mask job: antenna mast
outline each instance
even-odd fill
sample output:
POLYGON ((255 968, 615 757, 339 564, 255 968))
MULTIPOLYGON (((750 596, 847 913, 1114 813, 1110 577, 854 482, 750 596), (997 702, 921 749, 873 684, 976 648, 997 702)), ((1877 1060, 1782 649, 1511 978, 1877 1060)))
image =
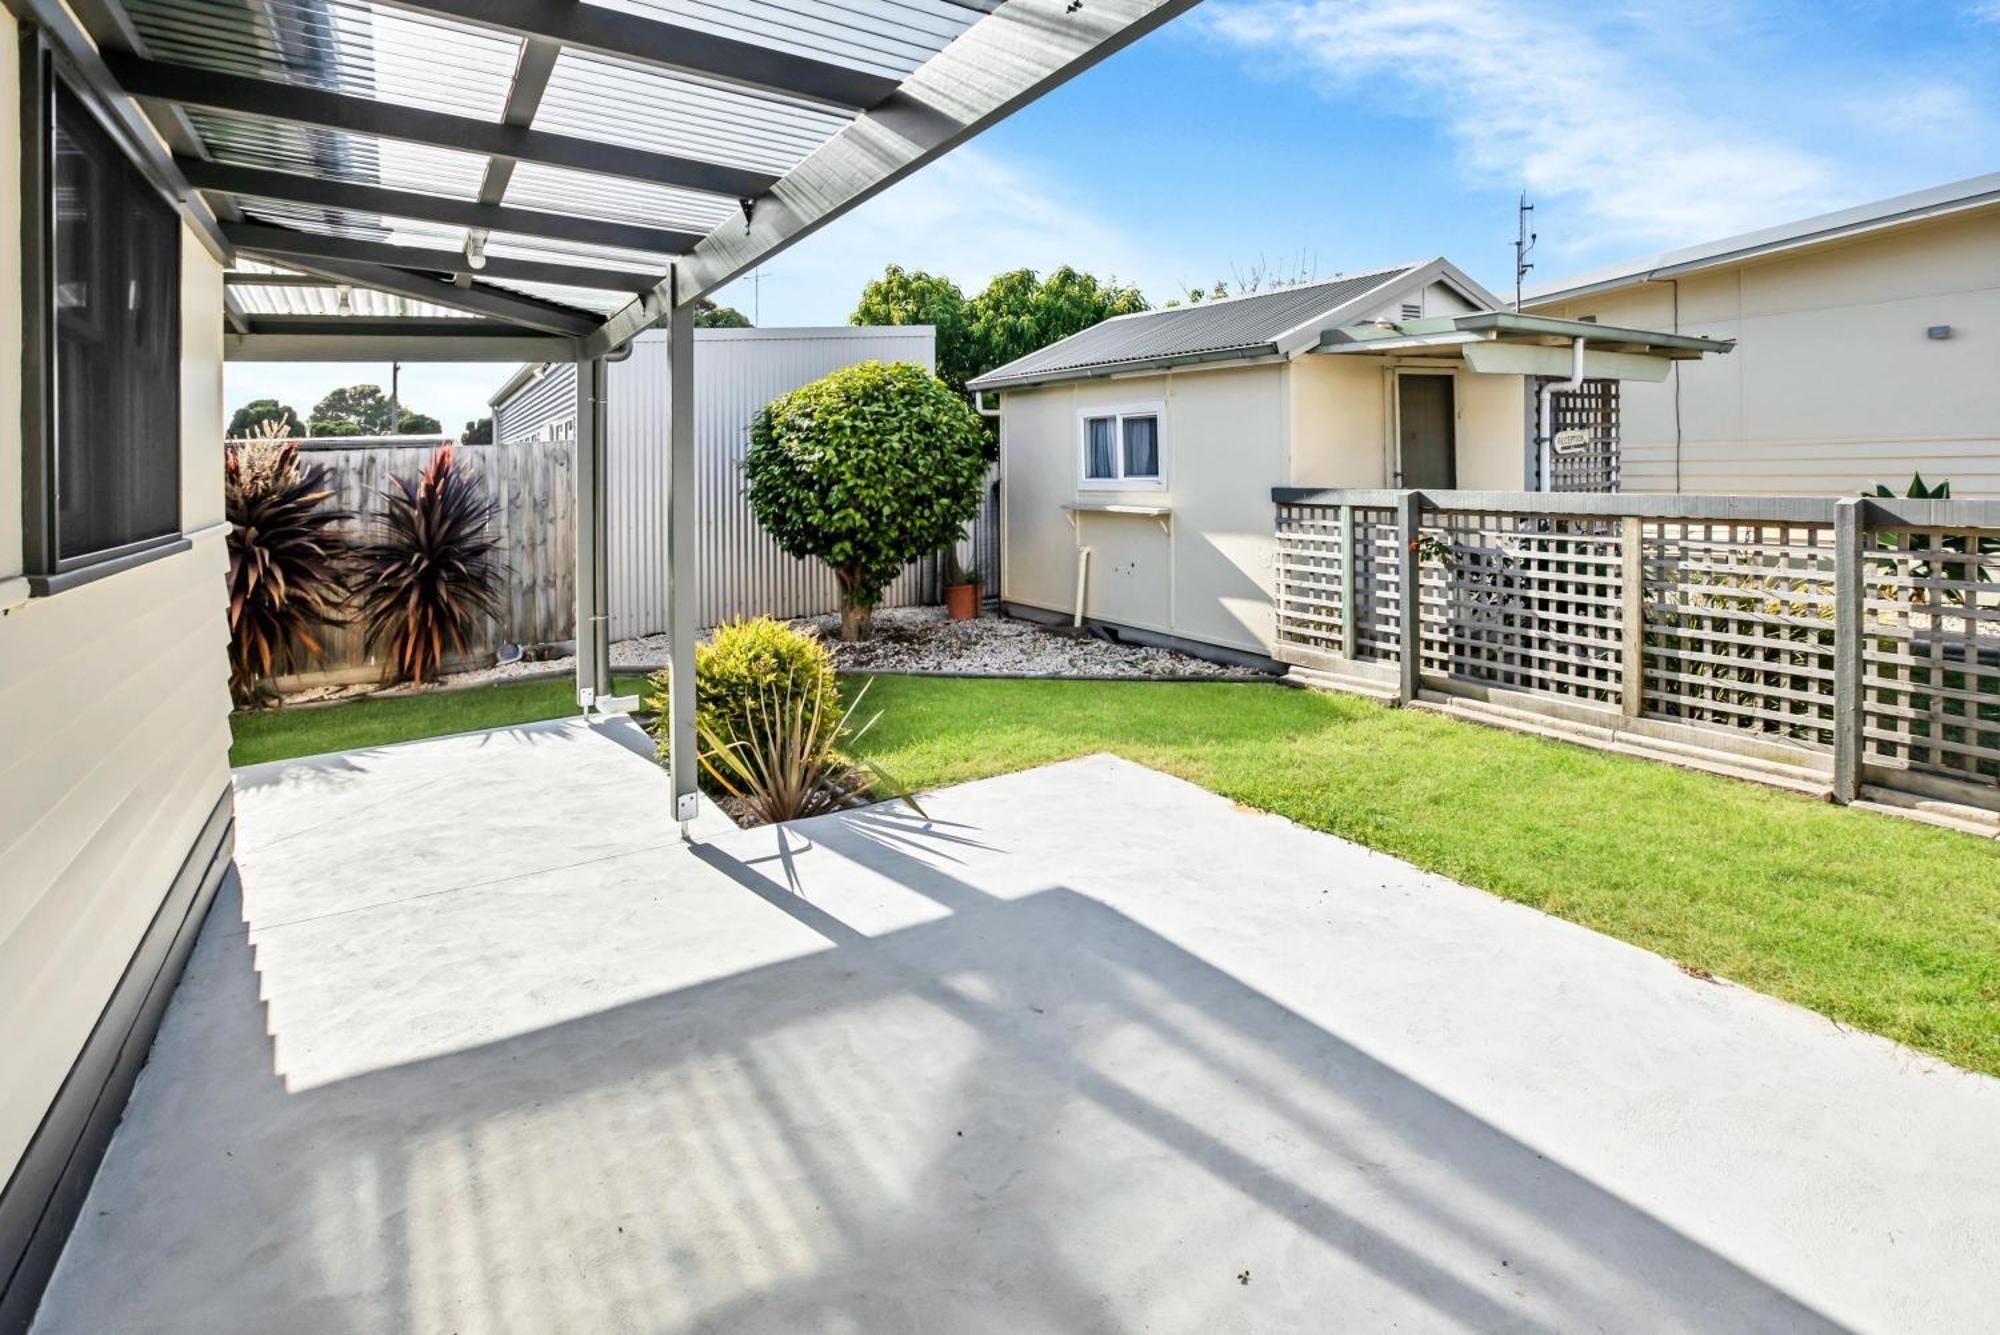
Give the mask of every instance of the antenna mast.
POLYGON ((1535 267, 1528 259, 1534 248, 1538 237, 1529 227, 1529 217, 1535 206, 1529 202, 1524 189, 1519 196, 1517 208, 1517 237, 1514 247, 1516 253, 1515 274, 1515 311, 1519 312, 1521 306, 1523 277, 1535 267))

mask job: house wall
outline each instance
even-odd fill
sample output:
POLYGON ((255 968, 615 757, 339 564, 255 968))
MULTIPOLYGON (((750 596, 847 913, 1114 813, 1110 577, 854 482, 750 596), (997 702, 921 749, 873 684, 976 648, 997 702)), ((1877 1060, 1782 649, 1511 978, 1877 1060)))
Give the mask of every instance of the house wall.
POLYGON ((183 235, 182 526, 193 548, 51 596, 29 600, 22 578, 20 399, 21 300, 18 64, 15 19, 0 13, 0 236, 0 365, 0 420, 9 424, 0 458, 0 739, 0 1066, 0 1181, 14 1173, 228 786, 225 546, 221 529, 222 282, 220 266, 190 234, 183 235))
POLYGON ((1066 613, 1073 608, 1078 546, 1093 548, 1085 610, 1092 618, 1255 653, 1266 653, 1272 637, 1271 585, 1274 542, 1270 488, 1288 480, 1287 367, 1271 364, 1068 383, 1002 394, 1003 545, 1002 596, 1010 602, 1066 613), (1081 415, 1151 402, 1163 403, 1164 488, 1114 492, 1079 488, 1081 415), (1136 515, 1079 513, 1074 528, 1063 504, 1082 501, 1169 506, 1171 534, 1157 519, 1136 515))
MULTIPOLYGON (((1397 367, 1414 368, 1415 362, 1364 356, 1311 354, 1290 364, 1291 484, 1303 486, 1340 487, 1379 487, 1396 485, 1392 429, 1387 415, 1393 414, 1391 374, 1397 367)), ((1519 490, 1523 484, 1525 420, 1524 379, 1518 376, 1476 373, 1453 367, 1458 483, 1464 489, 1519 490)))
POLYGON ((1622 484, 1625 491, 1850 494, 1881 481, 1900 489, 1913 472, 1952 481, 1954 495, 2000 497, 2000 209, 1987 209, 1882 230, 1834 244, 1700 272, 1676 281, 1640 284, 1559 303, 1528 304, 1538 313, 1738 339, 1734 352, 1679 365, 1662 384, 1625 383, 1622 393, 1622 484), (1951 339, 1929 340, 1926 328, 1951 324, 1951 339), (1680 444, 1676 462, 1676 389, 1680 444))

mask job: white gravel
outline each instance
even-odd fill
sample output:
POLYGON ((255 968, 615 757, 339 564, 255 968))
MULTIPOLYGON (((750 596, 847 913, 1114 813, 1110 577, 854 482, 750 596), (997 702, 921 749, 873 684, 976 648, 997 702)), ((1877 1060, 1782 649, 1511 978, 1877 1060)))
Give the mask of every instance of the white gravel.
MULTIPOLYGON (((838 616, 801 619, 792 624, 822 636, 843 671, 1017 675, 1119 679, 1189 676, 1223 678, 1259 675, 1169 650, 1117 643, 1091 637, 1072 637, 1027 621, 987 613, 971 621, 953 622, 941 606, 885 609, 874 614, 871 639, 852 644, 838 641, 838 616)), ((476 685, 574 669, 573 655, 502 665, 448 677, 440 686, 476 685)), ((651 635, 614 642, 611 654, 614 668, 655 668, 665 661, 668 649, 665 635, 651 635)))

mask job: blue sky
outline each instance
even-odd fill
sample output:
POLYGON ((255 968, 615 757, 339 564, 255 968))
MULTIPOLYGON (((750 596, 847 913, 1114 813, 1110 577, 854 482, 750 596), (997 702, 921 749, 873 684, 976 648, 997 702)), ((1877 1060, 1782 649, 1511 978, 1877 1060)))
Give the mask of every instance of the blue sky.
MULTIPOLYGON (((1561 4, 1530 0, 1211 0, 770 262, 759 287, 741 281, 720 295, 768 324, 842 323, 861 285, 891 261, 947 273, 970 292, 1000 269, 1071 264, 1136 282, 1154 301, 1256 269, 1325 274, 1444 254, 1497 292, 1510 289, 1515 194, 1525 185, 1536 205, 1538 280, 2000 168, 2000 0, 1859 0, 1561 4)), ((507 367, 406 367, 404 400, 455 427, 483 409, 507 367)), ((275 391, 303 410, 334 384, 387 377, 387 367, 230 366, 228 404, 275 391)))

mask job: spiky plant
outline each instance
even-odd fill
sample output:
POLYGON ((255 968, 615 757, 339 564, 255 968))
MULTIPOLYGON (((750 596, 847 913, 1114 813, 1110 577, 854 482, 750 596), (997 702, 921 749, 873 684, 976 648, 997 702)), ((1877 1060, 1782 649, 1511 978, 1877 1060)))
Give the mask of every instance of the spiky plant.
POLYGON ((845 709, 836 715, 826 695, 789 681, 774 681, 758 692, 750 707, 732 722, 697 711, 696 728, 702 745, 698 761, 713 782, 765 823, 776 823, 826 813, 851 805, 868 792, 870 772, 921 816, 923 812, 912 794, 867 760, 855 761, 842 751, 842 743, 853 744, 872 727, 879 713, 856 728, 850 724, 868 690, 865 682, 845 709))
POLYGON ((457 462, 451 444, 439 447, 415 478, 394 477, 380 494, 382 505, 367 540, 354 551, 355 595, 369 650, 387 640, 396 674, 420 684, 436 676, 446 651, 465 652, 481 619, 501 614, 496 592, 505 571, 487 529, 497 506, 489 500, 477 475, 457 462))
POLYGON ((327 503, 332 496, 323 467, 299 464, 297 444, 268 435, 225 447, 225 510, 231 528, 228 536, 231 690, 239 702, 251 701, 275 670, 293 671, 302 653, 321 653, 318 629, 343 623, 342 565, 350 547, 341 527, 351 516, 327 503))

